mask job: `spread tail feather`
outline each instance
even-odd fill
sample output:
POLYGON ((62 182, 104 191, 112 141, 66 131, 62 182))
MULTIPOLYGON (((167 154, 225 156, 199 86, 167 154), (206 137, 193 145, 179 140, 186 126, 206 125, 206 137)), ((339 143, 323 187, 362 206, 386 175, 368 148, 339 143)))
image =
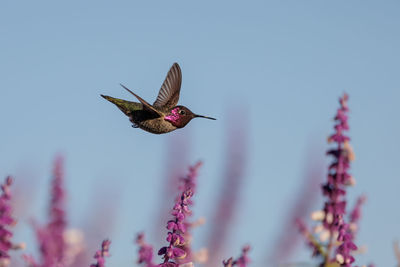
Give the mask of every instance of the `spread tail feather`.
POLYGON ((101 95, 103 98, 116 105, 122 112, 128 116, 130 116, 133 111, 135 111, 142 110, 143 108, 142 104, 140 103, 128 101, 116 98, 111 97, 106 95, 101 95))

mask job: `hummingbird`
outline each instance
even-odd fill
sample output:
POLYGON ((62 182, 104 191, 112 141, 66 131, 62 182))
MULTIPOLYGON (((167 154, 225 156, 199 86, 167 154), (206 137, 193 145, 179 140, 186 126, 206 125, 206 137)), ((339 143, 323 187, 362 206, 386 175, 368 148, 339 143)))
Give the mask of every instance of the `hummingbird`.
POLYGON ((167 133, 186 126, 193 118, 207 118, 205 119, 217 120, 214 118, 196 114, 186 107, 181 105, 177 105, 179 98, 182 80, 182 74, 178 63, 174 63, 170 69, 160 89, 157 97, 153 105, 150 104, 139 96, 123 85, 121 83, 120 85, 139 100, 139 102, 133 102, 108 96, 104 95, 100 95, 104 98, 114 104, 127 116, 133 124, 132 127, 136 128, 140 128, 148 132, 155 134, 160 134, 167 133))

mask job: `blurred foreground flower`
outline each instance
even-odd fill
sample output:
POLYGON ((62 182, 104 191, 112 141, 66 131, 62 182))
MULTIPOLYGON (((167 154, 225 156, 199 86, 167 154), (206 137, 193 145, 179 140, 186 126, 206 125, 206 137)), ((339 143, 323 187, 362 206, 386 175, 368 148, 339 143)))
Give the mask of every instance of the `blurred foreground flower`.
POLYGON ((395 255, 397 262, 397 267, 400 267, 400 248, 398 240, 397 242, 395 242, 393 246, 395 255))
POLYGON ((249 129, 245 115, 246 111, 242 110, 240 112, 232 110, 230 114, 230 121, 226 130, 227 141, 226 146, 225 165, 223 171, 223 177, 218 194, 214 211, 210 219, 213 223, 210 230, 207 242, 207 246, 209 250, 209 266, 219 266, 226 253, 225 249, 229 246, 229 236, 233 234, 232 230, 238 215, 239 207, 242 200, 241 196, 245 187, 243 186, 246 180, 246 173, 248 154, 248 141, 249 129))
POLYGON ((138 257, 139 255, 137 263, 142 264, 147 267, 153 267, 157 266, 153 263, 153 247, 145 242, 144 235, 145 234, 141 233, 137 235, 136 242, 139 246, 138 257))
MULTIPOLYGON (((41 264, 30 262, 30 265, 47 267, 50 266, 64 266, 64 253, 66 250, 66 245, 64 241, 64 233, 66 228, 65 209, 65 193, 63 187, 64 178, 63 161, 63 157, 57 157, 54 164, 53 177, 51 191, 51 197, 49 209, 49 221, 45 226, 40 226, 36 223, 34 223, 34 227, 39 245, 40 248, 41 264)), ((29 260, 33 260, 32 256, 29 260)))
POLYGON ((64 167, 63 169, 64 160, 62 156, 57 156, 54 163, 53 175, 50 192, 51 194, 49 209, 49 218, 47 223, 42 226, 35 221, 32 222, 35 232, 39 247, 40 257, 40 262, 34 259, 34 257, 30 255, 24 255, 24 259, 28 266, 35 267, 59 267, 70 266, 74 261, 76 257, 84 248, 83 234, 80 230, 74 229, 67 229, 66 214, 66 194, 64 188, 64 167))

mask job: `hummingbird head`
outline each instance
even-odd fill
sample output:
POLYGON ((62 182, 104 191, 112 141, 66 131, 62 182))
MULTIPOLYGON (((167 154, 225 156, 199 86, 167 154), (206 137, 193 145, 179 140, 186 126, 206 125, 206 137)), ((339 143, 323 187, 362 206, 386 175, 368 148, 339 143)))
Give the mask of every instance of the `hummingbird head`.
POLYGON ((164 117, 165 120, 170 122, 173 125, 178 128, 182 128, 188 124, 193 118, 197 118, 197 117, 201 118, 205 118, 215 120, 217 119, 195 114, 186 107, 184 106, 177 106, 173 108, 172 108, 170 112, 164 117))

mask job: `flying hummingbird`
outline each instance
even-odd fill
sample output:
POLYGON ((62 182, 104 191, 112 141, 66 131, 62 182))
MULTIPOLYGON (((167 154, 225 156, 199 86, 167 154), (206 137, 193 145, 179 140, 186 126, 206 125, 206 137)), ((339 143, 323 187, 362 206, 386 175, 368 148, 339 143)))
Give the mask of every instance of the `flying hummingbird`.
POLYGON ((121 84, 121 86, 137 98, 140 102, 132 102, 104 95, 100 95, 104 98, 117 106, 124 114, 128 116, 133 125, 131 126, 135 128, 140 128, 146 131, 156 134, 160 134, 167 133, 186 126, 193 118, 205 118, 213 120, 217 119, 195 114, 186 107, 185 106, 177 105, 179 97, 182 79, 181 69, 177 63, 174 63, 170 69, 159 91, 157 99, 152 105, 121 84))

